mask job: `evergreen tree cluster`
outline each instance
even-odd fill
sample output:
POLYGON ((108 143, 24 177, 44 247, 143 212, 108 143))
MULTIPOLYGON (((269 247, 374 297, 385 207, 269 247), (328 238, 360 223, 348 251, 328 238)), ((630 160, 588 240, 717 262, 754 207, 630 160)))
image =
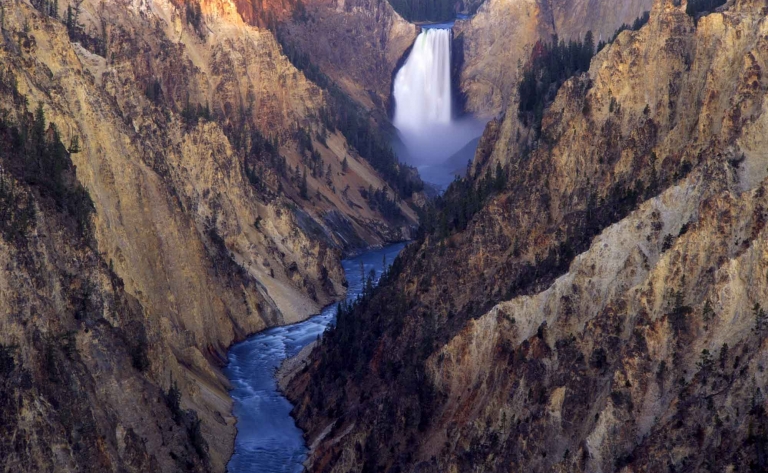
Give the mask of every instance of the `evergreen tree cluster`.
MULTIPOLYGON (((396 341, 404 331, 406 326, 413 328, 406 316, 411 311, 404 294, 394 283, 403 270, 403 255, 397 257, 393 263, 381 276, 378 286, 374 291, 375 275, 370 273, 365 280, 363 292, 355 302, 338 306, 335 324, 329 327, 319 343, 320 362, 308 385, 308 394, 312 401, 310 409, 320 409, 319 414, 338 417, 344 414, 347 391, 341 388, 339 396, 329 396, 328 386, 352 380, 359 384, 369 374, 371 360, 379 353, 382 363, 378 375, 383 382, 393 383, 399 397, 398 403, 403 410, 395 411, 394 403, 384 399, 376 419, 377 436, 391 436, 402 420, 408 426, 424 431, 434 411, 436 394, 431 382, 425 382, 426 372, 425 361, 434 348, 434 334, 421 331, 418 335, 404 338, 403 342, 409 347, 396 357, 381 355, 377 348, 381 347, 383 335, 396 341)), ((365 464, 361 471, 377 471, 376 448, 363 447, 360 452, 365 464)), ((372 394, 363 390, 359 401, 363 402, 372 394)), ((344 425, 345 418, 338 425, 344 425)))
POLYGON ((402 16, 409 21, 414 22, 436 22, 450 20, 456 17, 456 0, 388 0, 393 8, 402 16))
POLYGON ((469 176, 462 178, 457 178, 449 187, 444 194, 436 198, 423 213, 421 217, 420 236, 433 235, 441 239, 446 237, 453 233, 466 229, 467 225, 474 215, 481 209, 488 198, 504 190, 508 181, 508 174, 498 162, 494 171, 488 168, 484 176, 469 176))
POLYGON ((0 167, 0 233, 5 241, 12 242, 22 242, 35 220, 35 213, 34 204, 31 197, 22 191, 9 176, 8 177, 0 167))
POLYGON ((418 177, 414 169, 399 162, 392 148, 371 124, 368 114, 339 88, 330 78, 320 71, 318 67, 312 63, 308 55, 300 51, 287 37, 283 32, 278 31, 277 36, 284 53, 295 66, 304 73, 307 78, 329 92, 329 109, 321 110, 319 116, 326 130, 333 132, 337 130, 343 134, 350 145, 355 148, 359 155, 369 163, 402 198, 408 198, 415 192, 423 191, 423 183, 418 177))
POLYGON ((191 1, 186 4, 186 18, 187 24, 193 28, 200 38, 204 38, 205 34, 203 26, 203 18, 200 3, 195 1, 191 1))
MULTIPOLYGON (((106 22, 102 19, 102 28, 101 35, 90 34, 80 22, 81 6, 84 0, 76 0, 68 5, 64 19, 64 23, 71 41, 80 43, 86 50, 103 57, 107 58, 108 40, 106 32, 106 22)), ((57 4, 55 8, 59 8, 57 4)))
POLYGON ((550 43, 538 41, 534 47, 529 63, 525 69, 518 89, 520 98, 518 115, 525 125, 533 127, 538 137, 545 107, 554 99, 560 86, 569 78, 578 73, 589 70, 590 62, 595 53, 594 35, 589 31, 582 42, 572 40, 566 43, 555 35, 550 43))
MULTIPOLYGON (((297 126, 297 130, 295 134, 298 146, 298 150, 302 158, 303 163, 309 168, 313 178, 318 179, 322 178, 326 172, 322 158, 320 154, 314 146, 310 131, 301 127, 297 126)), ((319 132, 318 134, 322 136, 319 132)))
MULTIPOLYGON (((69 38, 73 41, 80 42, 83 47, 91 52, 106 58, 107 52, 106 24, 102 19, 102 32, 100 36, 93 35, 86 32, 84 27, 79 21, 81 5, 84 0, 73 0, 73 3, 68 4, 63 18, 60 19, 65 23, 69 38)), ((40 12, 54 19, 59 19, 59 0, 31 0, 31 4, 40 12)), ((4 15, 0 10, 0 18, 4 15)), ((5 7, 0 7, 1 11, 5 7)))
POLYGON ((156 77, 145 87, 145 96, 156 105, 160 105, 163 99, 163 95, 161 82, 156 77))
MULTIPOLYGON (((204 105, 200 104, 191 104, 189 94, 187 95, 184 107, 181 112, 181 116, 187 126, 194 126, 198 124, 200 120, 206 121, 210 121, 212 117, 208 102, 204 105)), ((160 94, 162 94, 162 90, 160 88, 160 94)), ((154 85, 153 87, 153 93, 154 91, 154 85)))
MULTIPOLYGON (((520 101, 518 115, 525 125, 533 128, 537 137, 540 133, 543 114, 545 109, 554 99, 561 85, 567 80, 577 74, 588 71, 590 63, 596 52, 593 33, 588 31, 583 40, 566 42, 554 35, 549 43, 538 41, 534 47, 530 58, 523 72, 522 79, 518 87, 520 101)), ((649 12, 645 12, 630 25, 624 24, 616 30, 610 41, 612 43, 623 30, 638 30, 647 23, 650 17, 649 12)), ((608 43, 601 41, 596 50, 601 51, 608 43)))
MULTIPOLYGON (((319 152, 314 146, 310 129, 305 129, 297 124, 296 128, 295 137, 300 155, 304 164, 303 173, 297 164, 294 174, 294 181, 297 183, 300 195, 304 200, 310 199, 307 181, 307 169, 309 169, 311 176, 318 181, 325 180, 325 185, 335 193, 336 191, 332 178, 332 169, 330 163, 326 166, 319 152)), ((325 130, 321 129, 316 134, 317 139, 322 145, 325 141, 325 130)), ((319 189, 315 189, 315 193, 316 197, 320 197, 319 189)))
POLYGON ((202 23, 202 13, 200 4, 196 2, 192 1, 186 4, 186 22, 196 29, 199 29, 202 23))
POLYGON ((263 136, 257 129, 252 129, 250 136, 250 150, 245 154, 244 167, 246 176, 253 187, 262 194, 267 194, 270 192, 267 182, 267 177, 270 172, 274 173, 280 177, 285 177, 287 173, 287 163, 285 157, 280 154, 277 139, 270 140, 263 136))
MULTIPOLYGON (((162 393, 166 405, 171 413, 173 419, 176 424, 184 427, 197 458, 204 465, 208 465, 210 461, 209 447, 201 432, 201 422, 196 411, 192 409, 184 410, 181 405, 181 401, 182 397, 181 392, 176 381, 172 380, 171 384, 167 392, 162 393)), ((172 457, 185 470, 189 470, 196 461, 192 458, 184 458, 185 454, 178 456, 174 453, 172 457)))
MULTIPOLYGON (((365 326, 357 316, 367 310, 375 301, 377 283, 375 274, 372 270, 369 274, 362 274, 364 283, 362 293, 352 302, 341 301, 337 307, 335 323, 327 328, 322 340, 323 349, 331 348, 335 352, 330 363, 334 367, 328 372, 332 376, 359 370, 365 365, 364 360, 353 354, 359 353, 355 346, 367 347, 364 351, 371 356, 376 345, 374 341, 378 336, 377 330, 366 330, 365 326)), ((397 257, 391 265, 383 270, 378 281, 378 287, 386 287, 393 283, 403 269, 402 258, 397 257)), ((383 310, 392 314, 397 314, 399 310, 405 311, 402 303, 402 299, 398 299, 398 303, 382 307, 383 310)), ((384 320, 397 321, 398 317, 392 316, 384 320)))
MULTIPOLYGON (((299 190, 300 196, 304 201, 309 199, 308 191, 307 176, 306 169, 305 167, 301 175, 299 183, 299 190)), ((298 167, 297 169, 297 177, 298 175, 298 167)))
POLYGON ((58 0, 32 0, 31 2, 34 7, 39 11, 55 19, 58 19, 59 11, 58 0))
POLYGON ((4 171, 0 181, 0 201, 5 203, 0 211, 0 227, 5 238, 14 240, 23 239, 34 220, 34 209, 31 198, 20 191, 12 180, 28 185, 45 202, 51 202, 56 210, 69 216, 80 236, 89 238, 91 228, 90 217, 94 210, 93 203, 89 195, 76 178, 70 155, 80 151, 78 137, 73 137, 68 150, 61 141, 59 133, 54 124, 47 123, 43 106, 39 105, 33 114, 28 111, 27 99, 18 92, 15 80, 10 73, 0 73, 0 95, 12 98, 11 104, 15 111, 7 110, 0 112, 0 165, 4 171))
POLYGON ((372 209, 376 209, 388 220, 397 222, 403 220, 403 215, 395 199, 390 198, 386 189, 374 189, 371 185, 368 190, 360 193, 368 200, 369 205, 372 209))
POLYGON ((650 12, 646 10, 642 15, 635 19, 632 25, 623 24, 618 28, 609 41, 605 41, 601 40, 598 44, 598 52, 602 50, 606 46, 614 41, 618 36, 622 32, 626 30, 637 31, 645 25, 649 21, 650 17, 650 12))
POLYGON ((725 4, 727 0, 688 0, 686 11, 687 14, 693 17, 695 17, 702 13, 709 12, 713 11, 719 7, 725 4))
POLYGON ((260 195, 268 200, 275 197, 283 192, 283 186, 281 178, 289 178, 291 169, 288 165, 286 159, 280 152, 280 141, 278 136, 265 137, 261 132, 249 119, 253 114, 252 106, 240 110, 239 118, 224 121, 223 126, 224 132, 236 153, 243 157, 243 172, 252 186, 260 195))

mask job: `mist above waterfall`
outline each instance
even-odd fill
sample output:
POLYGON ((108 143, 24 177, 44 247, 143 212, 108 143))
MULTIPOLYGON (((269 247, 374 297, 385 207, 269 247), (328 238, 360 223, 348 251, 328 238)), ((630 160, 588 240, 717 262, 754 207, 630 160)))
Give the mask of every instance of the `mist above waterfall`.
POLYGON ((402 145, 395 148, 402 159, 419 167, 423 175, 440 176, 429 180, 444 186, 454 178, 450 173, 456 169, 443 169, 435 174, 435 167, 439 167, 449 158, 482 133, 484 124, 474 118, 466 117, 458 120, 454 118, 451 76, 451 28, 441 24, 441 27, 424 28, 418 36, 406 61, 395 77, 393 94, 395 101, 394 125, 398 130, 402 145))

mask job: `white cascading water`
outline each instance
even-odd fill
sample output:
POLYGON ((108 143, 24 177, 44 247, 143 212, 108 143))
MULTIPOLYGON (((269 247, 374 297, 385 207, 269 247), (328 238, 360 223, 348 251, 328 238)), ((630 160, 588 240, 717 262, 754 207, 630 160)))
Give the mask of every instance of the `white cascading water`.
POLYGON ((395 101, 394 125, 399 131, 400 143, 395 143, 395 148, 402 160, 417 166, 424 180, 443 186, 451 182, 456 170, 463 171, 466 167, 466 162, 474 153, 474 148, 462 152, 481 133, 485 124, 471 117, 453 119, 451 72, 451 54, 452 30, 441 26, 423 29, 417 38, 407 59, 395 77, 393 93, 395 101))
POLYGON ((417 132, 432 124, 449 124, 452 117, 451 78, 450 74, 451 29, 429 28, 424 30, 418 35, 408 59, 396 75, 394 86, 395 110, 394 125, 403 132, 417 132))

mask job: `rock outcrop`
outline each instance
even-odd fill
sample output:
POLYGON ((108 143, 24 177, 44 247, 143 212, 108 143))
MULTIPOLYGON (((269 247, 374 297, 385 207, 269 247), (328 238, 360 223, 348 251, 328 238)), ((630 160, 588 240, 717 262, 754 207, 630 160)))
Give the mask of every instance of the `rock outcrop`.
POLYGON ((533 47, 538 40, 550 41, 553 35, 566 40, 583 38, 588 31, 592 31, 596 39, 609 40, 617 29, 624 24, 629 24, 651 8, 652 0, 593 1, 580 0, 487 0, 471 19, 457 21, 455 28, 455 41, 463 61, 460 77, 459 89, 464 96, 466 110, 482 116, 494 116, 507 109, 515 95, 520 74, 531 53, 533 47))
POLYGON ((309 0, 304 2, 306 13, 285 25, 286 36, 314 61, 318 67, 355 100, 367 108, 378 112, 382 115, 387 112, 395 72, 417 35, 417 27, 406 21, 394 11, 387 1, 371 0, 309 0))
MULTIPOLYGON (((94 205, 89 237, 70 234, 72 222, 51 206, 37 182, 19 171, 6 177, 35 203, 34 222, 20 241, 1 242, 0 345, 13 361, 3 366, 0 453, 6 471, 176 471, 180 469, 224 471, 235 435, 227 382, 220 371, 228 345, 266 327, 300 320, 345 293, 341 254, 407 237, 417 218, 411 207, 398 199, 400 218, 387 220, 366 197, 369 189, 393 190, 336 130, 329 129, 321 117, 327 104, 326 93, 293 67, 270 32, 245 23, 233 2, 215 0, 189 3, 160 0, 83 1, 71 4, 74 18, 68 19, 66 2, 1 1, 0 116, 8 127, 20 127, 37 106, 59 141, 71 149, 72 175, 63 180, 81 183, 94 205), (180 407, 167 393, 180 393, 180 407)), ((7 148, 0 148, 0 165, 26 169, 28 162, 13 164, 7 148)), ((11 131, 3 145, 16 142, 11 131)))
POLYGON ((406 249, 383 285, 314 350, 312 365, 292 380, 288 389, 297 405, 295 412, 313 447, 310 471, 387 470, 431 472, 488 471, 764 471, 768 466, 762 449, 768 434, 763 368, 767 351, 766 215, 768 96, 767 4, 763 1, 740 0, 696 20, 685 13, 686 3, 656 0, 649 23, 637 32, 625 32, 593 59, 590 71, 565 83, 544 116, 541 138, 534 149, 523 152, 514 108, 493 124, 482 145, 489 159, 508 166, 508 187, 487 201, 464 229, 442 239, 433 233, 406 249))

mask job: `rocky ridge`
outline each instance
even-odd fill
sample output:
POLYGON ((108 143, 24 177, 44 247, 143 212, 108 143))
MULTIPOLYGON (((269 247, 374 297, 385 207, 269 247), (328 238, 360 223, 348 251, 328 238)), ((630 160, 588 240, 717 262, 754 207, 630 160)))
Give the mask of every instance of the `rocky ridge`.
POLYGON ((630 24, 652 6, 652 0, 625 0, 608 2, 577 0, 560 1, 540 0, 487 0, 471 19, 457 21, 454 28, 456 47, 463 62, 458 86, 465 99, 465 107, 468 112, 490 117, 497 115, 506 110, 514 98, 519 77, 537 41, 550 41, 553 35, 565 40, 583 38, 588 31, 592 31, 596 39, 608 41, 621 25, 630 24))

